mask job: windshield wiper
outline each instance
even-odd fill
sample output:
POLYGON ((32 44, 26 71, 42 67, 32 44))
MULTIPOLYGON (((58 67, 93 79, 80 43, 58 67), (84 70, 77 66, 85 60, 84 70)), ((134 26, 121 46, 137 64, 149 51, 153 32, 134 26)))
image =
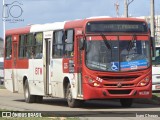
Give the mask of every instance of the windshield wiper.
POLYGON ((107 39, 103 33, 101 33, 101 35, 106 46, 110 51, 111 49, 111 47, 107 39))
POLYGON ((128 51, 130 51, 133 47, 133 45, 136 40, 136 35, 133 35, 132 39, 129 43, 127 50, 128 51))

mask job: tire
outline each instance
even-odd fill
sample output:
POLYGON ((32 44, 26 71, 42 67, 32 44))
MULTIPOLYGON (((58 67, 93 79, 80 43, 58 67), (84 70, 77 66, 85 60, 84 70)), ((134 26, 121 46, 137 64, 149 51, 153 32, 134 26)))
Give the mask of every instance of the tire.
POLYGON ((133 99, 129 98, 124 99, 126 98, 122 99, 120 99, 121 106, 126 108, 131 107, 133 103, 133 99))
POLYGON ((33 103, 36 102, 36 96, 35 95, 31 95, 30 93, 28 81, 26 79, 24 86, 24 92, 25 102, 29 103, 33 103))
POLYGON ((78 100, 73 98, 72 97, 71 85, 69 84, 68 83, 66 95, 68 106, 72 108, 79 107, 82 103, 83 101, 82 100, 78 100))

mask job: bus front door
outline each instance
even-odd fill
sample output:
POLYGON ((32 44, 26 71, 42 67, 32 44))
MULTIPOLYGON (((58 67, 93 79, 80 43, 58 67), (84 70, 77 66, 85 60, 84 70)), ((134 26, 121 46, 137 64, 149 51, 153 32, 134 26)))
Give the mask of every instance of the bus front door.
POLYGON ((83 42, 82 44, 83 37, 82 36, 78 36, 77 38, 78 40, 77 44, 79 44, 77 46, 79 47, 77 49, 78 53, 76 57, 77 57, 77 67, 78 73, 77 71, 78 75, 77 78, 78 76, 77 80, 78 78, 78 97, 83 97, 82 83, 82 49, 81 49, 83 42))

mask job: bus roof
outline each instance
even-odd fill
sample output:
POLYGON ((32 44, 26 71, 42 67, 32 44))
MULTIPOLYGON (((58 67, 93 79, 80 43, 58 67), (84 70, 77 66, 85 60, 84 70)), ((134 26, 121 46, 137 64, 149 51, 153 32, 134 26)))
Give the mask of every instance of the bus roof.
POLYGON ((41 24, 31 25, 30 33, 31 32, 39 32, 46 31, 57 30, 64 29, 64 26, 65 22, 56 22, 54 23, 41 24))
POLYGON ((21 28, 11 29, 6 31, 6 35, 19 34, 25 34, 35 32, 49 31, 54 30, 66 29, 78 27, 83 28, 87 22, 94 21, 105 21, 103 20, 112 21, 110 20, 115 21, 123 21, 121 20, 130 21, 141 21, 145 22, 144 21, 143 19, 133 18, 114 18, 107 16, 99 16, 97 17, 90 17, 85 19, 79 20, 66 21, 62 22, 58 22, 43 24, 37 24, 28 26, 21 28))
POLYGON ((67 21, 65 25, 65 29, 67 29, 77 27, 84 27, 87 22, 94 21, 112 21, 110 20, 115 21, 138 21, 145 22, 145 20, 144 19, 132 18, 114 18, 106 16, 101 16, 103 17, 99 16, 101 17, 92 17, 80 20, 67 21))
POLYGON ((30 32, 30 26, 25 26, 27 27, 19 28, 11 29, 6 31, 6 35, 19 34, 25 34, 30 32))

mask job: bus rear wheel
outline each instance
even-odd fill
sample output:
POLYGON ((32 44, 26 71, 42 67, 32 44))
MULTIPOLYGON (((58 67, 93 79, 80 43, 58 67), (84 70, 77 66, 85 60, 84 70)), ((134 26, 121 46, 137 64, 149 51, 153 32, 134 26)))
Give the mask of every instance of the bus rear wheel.
POLYGON ((133 99, 131 98, 122 98, 124 99, 120 99, 121 106, 126 108, 131 107, 133 103, 133 99))
POLYGON ((71 85, 69 84, 68 83, 66 95, 68 106, 72 108, 79 107, 81 105, 83 101, 81 100, 74 99, 72 93, 71 89, 71 85))
POLYGON ((32 103, 36 101, 36 96, 35 95, 31 95, 30 93, 28 81, 26 79, 24 86, 24 92, 25 102, 30 103, 32 103))

